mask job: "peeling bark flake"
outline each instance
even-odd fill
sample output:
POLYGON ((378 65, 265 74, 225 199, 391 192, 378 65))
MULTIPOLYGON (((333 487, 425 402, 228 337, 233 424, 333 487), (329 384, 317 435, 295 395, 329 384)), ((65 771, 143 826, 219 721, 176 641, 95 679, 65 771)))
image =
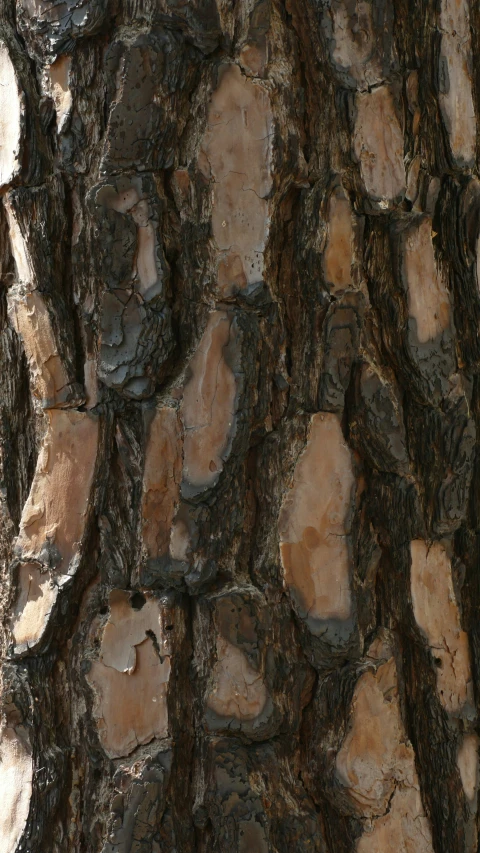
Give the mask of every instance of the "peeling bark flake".
POLYGON ((74 571, 85 526, 96 462, 99 432, 99 420, 88 414, 75 411, 52 410, 48 412, 49 426, 39 455, 35 474, 28 499, 23 510, 15 551, 22 560, 34 560, 54 566, 57 571, 67 573, 74 571))
POLYGON ((239 390, 237 378, 233 370, 238 352, 238 343, 231 316, 225 311, 218 310, 210 315, 205 331, 190 364, 180 410, 185 429, 184 446, 184 464, 182 493, 196 494, 213 485, 218 479, 229 454, 235 430, 237 397, 239 390))
POLYGON ((341 635, 352 614, 352 600, 350 580, 351 564, 348 539, 351 521, 351 506, 355 483, 350 452, 345 443, 338 417, 334 414, 321 413, 312 417, 307 445, 295 467, 293 487, 284 499, 279 518, 280 549, 286 584, 300 614, 315 635, 323 633, 330 622, 341 635))
POLYGON ((5 727, 2 732, 0 740, 0 837, 4 853, 16 853, 28 818, 32 793, 33 763, 30 746, 26 742, 25 736, 20 737, 12 727, 5 727))
POLYGON ((474 705, 468 634, 461 629, 460 616, 454 592, 450 561, 443 545, 437 541, 430 546, 423 540, 413 540, 411 544, 411 590, 414 615, 419 628, 425 633, 437 670, 437 688, 440 701, 445 710, 455 716, 472 716, 474 705))
POLYGON ((111 759, 129 755, 138 745, 148 743, 155 738, 164 738, 169 734, 167 702, 167 692, 171 669, 170 655, 166 655, 161 620, 161 605, 155 598, 147 596, 142 609, 136 610, 131 605, 129 593, 119 590, 113 590, 110 596, 110 614, 102 636, 99 660, 94 660, 87 674, 87 680, 94 694, 94 714, 101 743, 106 753, 111 759))
POLYGON ((11 60, 8 49, 5 43, 0 42, 0 191, 11 184, 20 173, 22 152, 21 151, 23 111, 22 96, 14 66, 11 60))
POLYGON ((261 83, 245 78, 237 65, 229 65, 220 69, 218 86, 212 97, 209 110, 207 130, 202 141, 199 163, 206 178, 213 178, 212 203, 212 228, 214 241, 218 250, 218 267, 217 278, 219 293, 223 298, 245 289, 251 289, 263 281, 264 255, 270 225, 268 197, 272 187, 271 162, 271 140, 273 132, 273 120, 268 91, 261 83))
POLYGON ((395 109, 393 95, 390 87, 385 85, 368 92, 360 92, 356 94, 355 103, 356 114, 353 141, 353 151, 360 168, 360 173, 366 193, 374 209, 379 212, 388 210, 403 199, 406 189, 406 178, 403 154, 404 141, 403 135, 395 109))
POLYGON ((433 853, 431 833, 422 805, 413 749, 406 736, 401 721, 395 660, 391 658, 379 665, 375 672, 369 671, 360 676, 353 694, 350 727, 336 759, 336 774, 361 817, 368 820, 365 831, 359 838, 356 848, 357 853, 397 853, 402 850, 418 853, 433 853))

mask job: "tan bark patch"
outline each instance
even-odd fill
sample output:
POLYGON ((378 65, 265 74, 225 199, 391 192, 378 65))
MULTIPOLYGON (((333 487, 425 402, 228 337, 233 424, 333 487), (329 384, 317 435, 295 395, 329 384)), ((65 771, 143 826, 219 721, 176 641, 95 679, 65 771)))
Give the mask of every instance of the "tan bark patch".
POLYGON ((13 728, 7 727, 2 732, 0 743, 0 833, 1 845, 3 853, 15 853, 27 822, 32 791, 33 763, 30 750, 13 728))
POLYGON ((443 0, 440 12, 440 25, 442 32, 440 51, 440 66, 439 70, 440 84, 439 103, 444 123, 449 136, 450 146, 454 163, 461 167, 470 167, 475 163, 476 141, 476 122, 470 69, 472 61, 471 42, 468 3, 463 0, 443 0))
POLYGON ((161 662, 151 639, 147 638, 136 649, 136 662, 135 671, 131 673, 120 673, 97 661, 93 663, 87 679, 96 692, 94 713, 97 723, 101 743, 110 759, 129 755, 138 745, 147 743, 156 738, 162 738, 168 736, 168 721, 166 699, 168 682, 170 673, 170 659, 166 658, 161 662))
POLYGON ((479 739, 477 735, 472 733, 464 736, 458 751, 457 758, 457 764, 466 798, 471 802, 474 802, 478 790, 479 760, 478 753, 479 739))
POLYGON ((260 715, 264 709, 268 698, 268 693, 261 674, 250 665, 246 656, 239 648, 222 637, 217 637, 217 660, 213 672, 213 686, 207 701, 208 708, 218 715, 224 717, 232 717, 244 721, 251 721, 260 715))
POLYGON ((350 796, 364 816, 372 817, 383 814, 397 782, 403 782, 411 786, 414 782, 414 757, 412 748, 405 741, 398 705, 396 667, 392 657, 388 662, 379 666, 377 672, 367 672, 361 676, 356 686, 352 703, 352 718, 351 727, 337 756, 336 771, 340 781, 348 790, 350 796))
POLYGON ((433 340, 450 326, 450 305, 448 292, 442 279, 437 269, 432 242, 432 222, 430 217, 425 217, 419 225, 409 229, 405 243, 405 265, 408 290, 408 301, 410 317, 415 321, 417 338, 421 344, 433 340))
POLYGON ((364 833, 357 843, 357 853, 396 853, 400 851, 411 853, 432 853, 433 849, 429 827, 422 806, 412 747, 406 737, 400 714, 395 660, 391 658, 375 670, 364 673, 358 680, 353 696, 350 727, 336 758, 336 773, 339 781, 346 789, 361 816, 374 821, 372 830, 364 833))
POLYGON ((52 410, 48 412, 49 426, 38 458, 36 470, 29 495, 22 514, 16 549, 24 559, 38 559, 44 546, 54 547, 58 553, 57 571, 67 572, 74 558, 78 553, 85 526, 96 462, 99 431, 99 421, 88 414, 75 411, 52 410))
POLYGON ((414 615, 418 625, 426 635, 432 654, 437 662, 437 686, 440 702, 447 711, 455 715, 471 712, 473 705, 473 689, 471 675, 468 636, 461 628, 459 611, 455 597, 452 579, 451 564, 444 547, 438 541, 429 547, 424 540, 413 540, 411 544, 411 591, 414 615))
POLYGON ((335 46, 332 52, 332 60, 340 68, 348 72, 358 83, 367 83, 371 85, 381 79, 381 68, 375 53, 377 37, 373 30, 372 21, 372 4, 360 0, 354 4, 355 13, 351 14, 347 8, 347 3, 334 3, 330 11, 335 46))
POLYGON ((336 188, 330 196, 328 211, 328 236, 323 260, 325 279, 327 283, 333 287, 333 292, 347 287, 352 284, 351 268, 353 257, 352 249, 353 237, 352 213, 350 203, 342 188, 336 188))
POLYGON ((234 373, 225 359, 225 348, 235 342, 231 319, 225 311, 216 311, 211 314, 205 331, 189 366, 190 376, 184 389, 181 411, 185 429, 184 448, 184 480, 194 487, 206 488, 214 484, 221 473, 234 431, 237 385, 234 373))
POLYGON ((347 620, 351 613, 350 562, 347 538, 350 532, 351 503, 355 483, 350 452, 345 443, 339 420, 335 414, 320 413, 312 417, 308 442, 295 468, 293 487, 284 499, 279 518, 280 551, 286 582, 298 603, 302 616, 317 620, 347 620))
POLYGON ((8 50, 4 43, 0 43, 0 189, 11 183, 21 170, 21 128, 23 108, 22 97, 14 66, 10 58, 8 50))
POLYGON ((391 89, 385 85, 368 92, 357 93, 355 98, 356 114, 353 144, 354 154, 360 165, 360 172, 368 197, 375 203, 379 210, 391 208, 392 204, 403 197, 406 187, 406 179, 403 155, 404 144, 402 131, 396 114, 391 89))
POLYGON ((57 348, 50 317, 45 301, 39 292, 35 290, 29 292, 19 288, 11 288, 8 296, 10 317, 15 328, 22 340, 32 377, 35 395, 41 401, 43 406, 49 408, 65 405, 68 399, 70 390, 70 379, 57 348))
POLYGON ((11 248, 16 267, 17 279, 21 284, 29 285, 33 288, 35 286, 34 275, 26 241, 22 233, 16 217, 15 212, 9 200, 7 195, 4 201, 4 206, 7 218, 11 248))
POLYGON ((136 647, 143 642, 150 631, 155 635, 161 656, 167 653, 168 645, 163 637, 162 620, 162 610, 158 600, 150 595, 145 597, 145 602, 141 609, 135 609, 131 604, 129 593, 122 590, 112 590, 109 601, 110 614, 103 633, 101 651, 101 659, 104 664, 124 673, 134 673, 136 666, 136 647))
POLYGON ((87 679, 94 693, 94 714, 97 724, 101 743, 107 755, 112 758, 129 755, 138 745, 148 743, 153 739, 168 737, 167 691, 171 668, 170 655, 164 654, 168 646, 164 639, 161 618, 161 604, 154 598, 148 595, 144 605, 139 611, 132 608, 128 592, 113 590, 110 597, 110 614, 102 636, 100 659, 92 663, 87 679))
POLYGON ((156 558, 168 552, 171 529, 178 501, 182 474, 182 439, 180 422, 176 410, 167 407, 156 410, 150 425, 146 451, 143 484, 142 517, 143 521, 142 528, 143 540, 149 558, 156 558))
POLYGON ((27 563, 19 566, 18 585, 18 595, 13 609, 12 620, 12 632, 17 653, 27 648, 33 649, 44 634, 53 607, 58 595, 58 586, 54 584, 48 571, 41 571, 39 567, 34 564, 27 563))
POLYGON ((365 831, 357 843, 357 853, 433 853, 433 847, 430 827, 422 806, 420 791, 415 787, 405 789, 397 789, 393 794, 388 814, 378 818, 374 823, 372 831, 365 831))
POLYGON ((213 179, 212 215, 213 238, 220 253, 219 288, 223 296, 263 279, 263 256, 269 229, 269 214, 267 197, 272 187, 271 164, 271 138, 273 131, 273 120, 268 92, 261 83, 244 77, 236 64, 225 66, 220 72, 219 83, 210 103, 208 122, 199 157, 199 163, 206 177, 213 179))

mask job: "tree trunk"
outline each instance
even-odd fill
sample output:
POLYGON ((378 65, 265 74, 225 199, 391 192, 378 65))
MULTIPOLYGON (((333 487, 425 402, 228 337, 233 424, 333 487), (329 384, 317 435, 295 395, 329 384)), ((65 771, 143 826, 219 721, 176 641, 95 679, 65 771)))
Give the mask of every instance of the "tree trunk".
POLYGON ((0 744, 0 850, 5 853, 463 853, 477 851, 478 717, 480 678, 480 454, 475 432, 480 412, 480 182, 476 176, 477 120, 480 103, 480 5, 464 0, 96 0, 5 0, 0 19, 0 246, 1 279, 0 502, 2 517, 2 734, 0 744))

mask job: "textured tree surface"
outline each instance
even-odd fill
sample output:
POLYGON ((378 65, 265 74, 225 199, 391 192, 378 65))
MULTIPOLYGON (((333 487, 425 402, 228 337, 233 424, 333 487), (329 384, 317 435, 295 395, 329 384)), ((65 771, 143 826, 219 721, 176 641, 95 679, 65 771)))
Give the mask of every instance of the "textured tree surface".
POLYGON ((480 446, 480 186, 476 166, 480 103, 480 4, 464 0, 18 0, 4 0, 0 15, 0 383, 1 639, 0 852, 15 853, 473 853, 479 849, 477 812, 480 670, 480 446))

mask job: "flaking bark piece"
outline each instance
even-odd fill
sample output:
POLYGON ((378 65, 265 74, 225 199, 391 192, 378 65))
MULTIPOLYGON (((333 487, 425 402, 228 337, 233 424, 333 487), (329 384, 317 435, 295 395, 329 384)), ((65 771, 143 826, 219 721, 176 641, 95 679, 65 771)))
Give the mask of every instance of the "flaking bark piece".
POLYGON ((366 200, 366 206, 371 212, 378 213, 387 212, 399 204, 404 199, 406 188, 406 176, 404 162, 404 138, 397 111, 393 89, 388 85, 382 85, 370 91, 357 93, 355 97, 353 140, 352 154, 359 167, 360 177, 366 200))
POLYGON ((30 808, 34 770, 31 746, 25 729, 20 726, 18 732, 12 725, 5 725, 2 730, 0 736, 0 799, 1 803, 0 814, 0 836, 4 853, 15 853, 20 847, 22 836, 27 824, 30 808))
POLYGON ((101 308, 101 341, 99 367, 99 377, 103 383, 132 399, 141 399, 151 395, 173 346, 170 309, 165 300, 165 293, 168 271, 159 234, 159 204, 151 175, 114 178, 95 187, 90 194, 90 205, 97 223, 97 243, 101 260, 101 272, 105 285, 101 308))
POLYGON ((331 64, 341 84, 350 88, 366 89, 379 84, 395 69, 397 63, 393 47, 393 11, 388 2, 377 0, 370 2, 343 0, 330 0, 323 5, 322 28, 331 64))
POLYGON ((242 333, 235 321, 235 313, 218 309, 210 314, 205 331, 189 364, 180 410, 185 432, 182 492, 183 497, 190 498, 201 494, 216 484, 231 450, 237 426, 237 413, 239 397, 243 389, 242 350, 242 333))
POLYGON ((473 717, 475 712, 468 635, 461 629, 460 616, 453 587, 451 564, 445 548, 439 541, 429 546, 424 540, 413 540, 411 544, 411 591, 414 616, 419 627, 426 636, 431 653, 435 661, 437 676, 437 689, 440 702, 447 712, 454 716, 473 717))
POLYGON ((52 152, 49 139, 46 133, 48 123, 45 119, 49 107, 40 97, 37 81, 31 62, 17 33, 10 23, 8 12, 2 18, 0 45, 0 193, 4 193, 9 187, 20 185, 37 185, 46 180, 51 171, 52 152))
MULTIPOLYGON (((375 668, 361 675, 353 693, 349 729, 336 758, 335 770, 337 779, 345 789, 357 812, 366 823, 365 829, 356 844, 356 853, 395 853, 399 850, 414 850, 420 853, 434 853, 430 827, 423 808, 415 765, 415 754, 406 736, 401 718, 396 667, 394 658, 390 657, 375 668)), ((370 653, 376 658, 378 649, 372 648, 370 653)), ((380 649, 381 657, 388 650, 380 649)))
POLYGON ((475 163, 476 147, 476 118, 473 94, 471 35, 469 15, 469 3, 465 0, 442 0, 440 5, 439 26, 441 33, 438 75, 438 98, 442 117, 449 143, 450 153, 454 166, 463 169, 471 169, 475 163))
POLYGON ((5 202, 10 242, 16 270, 15 283, 8 293, 9 310, 12 323, 23 342, 31 373, 33 390, 44 408, 77 406, 85 400, 83 388, 76 380, 76 360, 74 327, 71 304, 66 293, 65 271, 67 223, 64 212, 65 196, 63 184, 56 176, 46 185, 33 188, 18 188, 7 194, 5 202))
POLYGON ((338 416, 332 413, 319 413, 312 417, 306 446, 299 458, 294 471, 292 488, 285 495, 278 521, 280 552, 286 585, 298 614, 315 636, 320 636, 335 645, 348 639, 353 629, 354 606, 351 584, 352 561, 350 541, 355 480, 351 453, 345 442, 338 416))
POLYGON ((92 661, 86 677, 94 695, 93 714, 97 724, 100 741, 105 752, 111 759, 129 755, 137 746, 169 735, 167 694, 171 670, 171 637, 165 629, 165 617, 168 613, 168 604, 149 593, 132 594, 121 590, 113 590, 110 595, 109 606, 109 616, 102 633, 99 659, 92 661))
POLYGON ((336 295, 351 287, 353 283, 352 275, 354 232, 354 224, 353 213, 350 202, 341 185, 337 185, 333 189, 328 200, 327 217, 327 237, 323 257, 323 268, 325 280, 332 294, 336 295))
POLYGON ((265 682, 265 651, 264 638, 265 628, 259 606, 261 602, 242 594, 228 593, 217 598, 215 602, 214 618, 215 626, 216 659, 211 676, 206 698, 206 725, 209 730, 242 729, 247 734, 252 734, 267 721, 273 710, 271 697, 265 682))
POLYGON ((52 410, 48 414, 49 426, 43 442, 30 492, 21 517, 19 534, 15 543, 15 553, 18 566, 17 581, 17 594, 12 614, 11 629, 17 654, 37 647, 41 642, 50 623, 53 609, 60 591, 77 571, 82 555, 84 538, 87 533, 87 522, 91 511, 92 491, 96 467, 99 439, 99 420, 85 412, 52 410))
POLYGON ((230 64, 219 68, 218 82, 210 103, 205 134, 202 139, 198 162, 204 177, 212 181, 212 233, 217 255, 217 290, 222 299, 241 291, 255 291, 264 284, 264 255, 270 227, 270 207, 268 199, 272 189, 272 159, 273 117, 268 89, 259 81, 246 78, 236 64, 230 64))
POLYGON ((444 266, 437 258, 434 246, 435 233, 430 215, 413 213, 406 215, 400 214, 390 223, 374 223, 371 236, 372 251, 369 262, 370 292, 372 302, 381 317, 381 334, 396 370, 409 394, 421 404, 430 403, 438 406, 451 390, 456 366, 453 317, 444 266))

